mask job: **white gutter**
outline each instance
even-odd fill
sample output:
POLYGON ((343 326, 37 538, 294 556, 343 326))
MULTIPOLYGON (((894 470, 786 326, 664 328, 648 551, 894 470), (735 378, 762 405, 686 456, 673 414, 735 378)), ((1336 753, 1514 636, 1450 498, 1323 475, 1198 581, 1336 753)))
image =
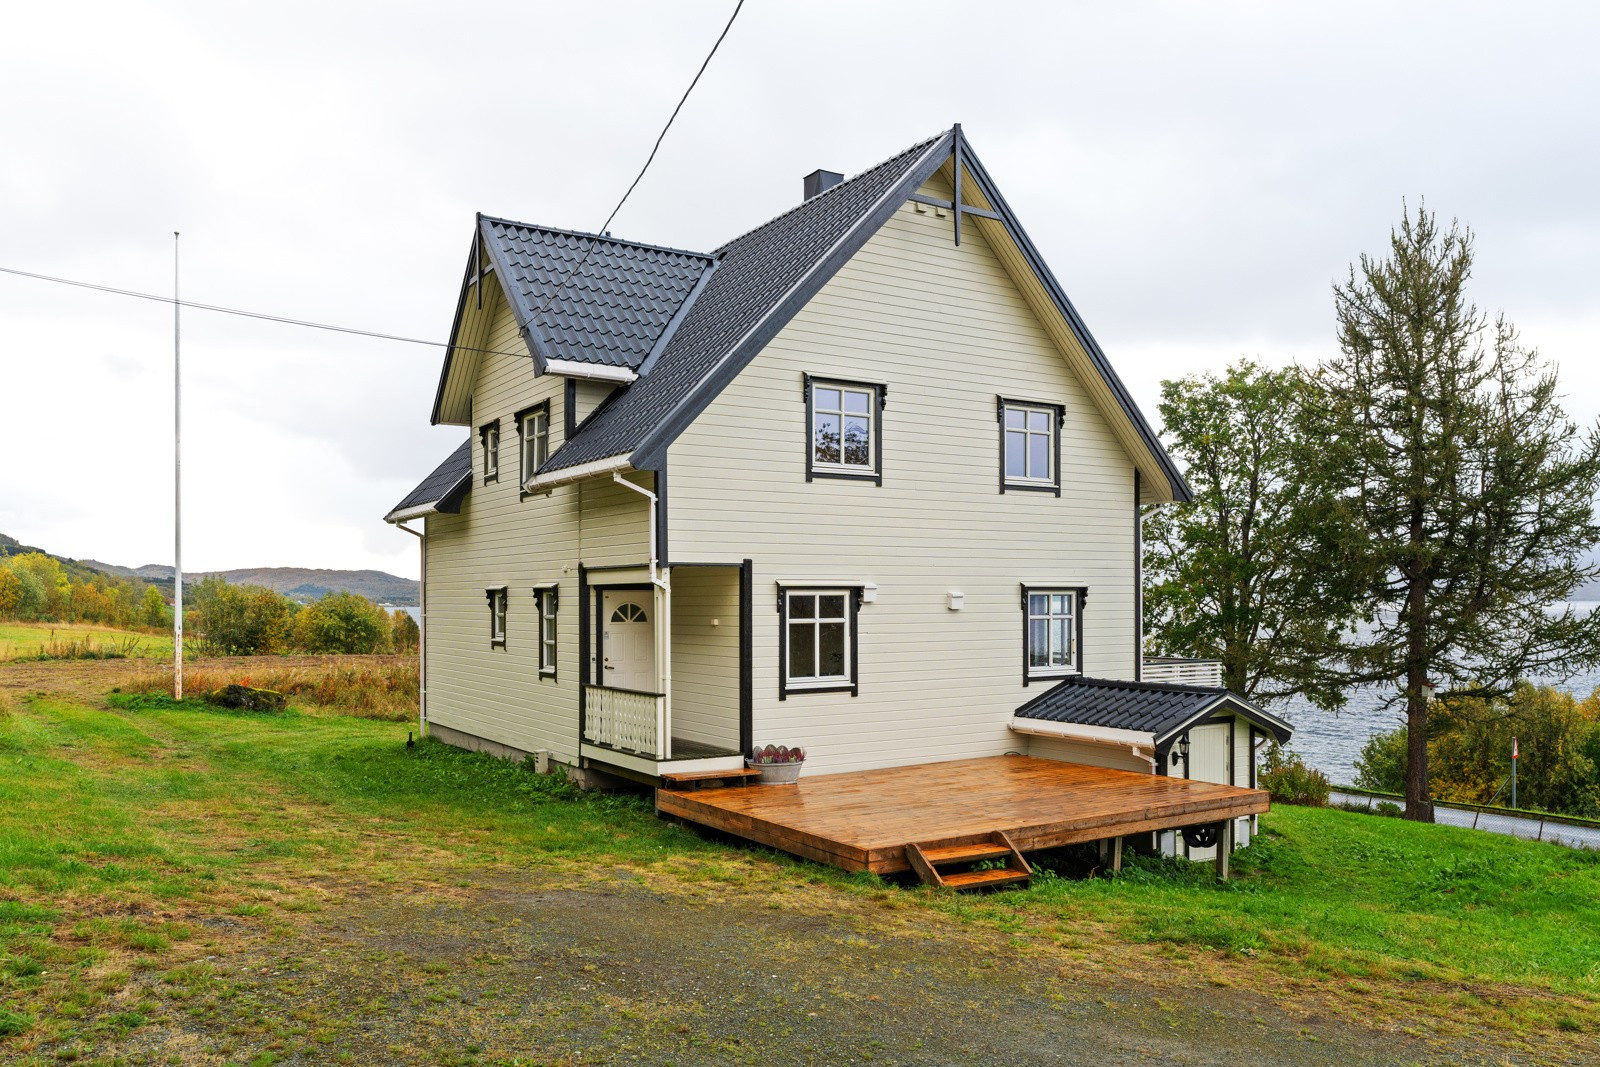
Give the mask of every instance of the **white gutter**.
POLYGON ((1156 766, 1154 757, 1155 738, 1148 732, 1012 716, 1007 726, 1015 733, 1125 748, 1134 756, 1146 762, 1154 774, 1156 766))
MULTIPOLYGON (((407 509, 394 511, 385 516, 384 522, 398 525, 406 521, 423 517, 436 511, 434 503, 414 506, 407 509)), ((407 529, 407 532, 422 536, 418 531, 407 529)))
POLYGON ((536 474, 523 484, 524 491, 533 492, 569 484, 592 477, 632 470, 629 454, 621 454, 542 474, 536 474))
POLYGON ((660 603, 655 631, 657 653, 663 697, 657 722, 658 745, 662 759, 671 759, 671 702, 672 680, 671 651, 671 590, 669 582, 660 577, 659 570, 657 527, 658 497, 656 493, 624 478, 620 472, 612 472, 614 482, 647 498, 648 516, 649 562, 650 582, 659 591, 660 603))
POLYGON ((395 520, 396 527, 418 538, 421 557, 421 569, 419 583, 419 603, 421 618, 419 629, 419 735, 426 736, 428 724, 426 702, 427 697, 426 678, 427 605, 426 596, 427 560, 427 543, 425 533, 407 526, 401 521, 395 520))
POLYGON ((545 363, 544 373, 602 381, 630 383, 636 380, 638 376, 636 372, 628 368, 624 367, 562 359, 550 359, 545 363))

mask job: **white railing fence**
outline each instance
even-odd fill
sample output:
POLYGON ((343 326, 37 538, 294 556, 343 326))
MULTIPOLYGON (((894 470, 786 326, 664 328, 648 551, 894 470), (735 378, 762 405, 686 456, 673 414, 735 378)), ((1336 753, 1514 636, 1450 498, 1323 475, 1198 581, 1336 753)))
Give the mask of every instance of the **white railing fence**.
POLYGON ((1141 680, 1149 682, 1196 686, 1221 687, 1223 683, 1222 662, 1215 660, 1193 659, 1173 657, 1148 657, 1143 660, 1141 680))
POLYGON ((659 746, 660 726, 664 716, 665 695, 592 685, 585 687, 585 740, 655 758, 663 755, 659 746))

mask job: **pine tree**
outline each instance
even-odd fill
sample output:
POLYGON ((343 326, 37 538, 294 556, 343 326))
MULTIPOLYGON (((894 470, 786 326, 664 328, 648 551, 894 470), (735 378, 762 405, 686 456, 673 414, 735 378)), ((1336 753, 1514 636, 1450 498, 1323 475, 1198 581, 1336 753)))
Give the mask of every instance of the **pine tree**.
POLYGON ((1503 695, 1526 676, 1570 674, 1600 662, 1600 614, 1585 617, 1558 605, 1598 570, 1584 561, 1600 539, 1593 502, 1600 485, 1600 429, 1581 434, 1559 406, 1556 372, 1523 344, 1508 320, 1486 316, 1464 295, 1473 260, 1473 235, 1455 223, 1442 232, 1434 215, 1421 208, 1405 213, 1382 259, 1364 255, 1335 293, 1341 355, 1317 371, 1318 393, 1304 409, 1307 435, 1319 442, 1324 461, 1307 469, 1308 488, 1327 506, 1325 579, 1331 587, 1363 591, 1368 625, 1345 636, 1334 651, 1345 683, 1397 683, 1407 721, 1406 816, 1431 821, 1427 760, 1429 701, 1434 685, 1444 694, 1503 695))

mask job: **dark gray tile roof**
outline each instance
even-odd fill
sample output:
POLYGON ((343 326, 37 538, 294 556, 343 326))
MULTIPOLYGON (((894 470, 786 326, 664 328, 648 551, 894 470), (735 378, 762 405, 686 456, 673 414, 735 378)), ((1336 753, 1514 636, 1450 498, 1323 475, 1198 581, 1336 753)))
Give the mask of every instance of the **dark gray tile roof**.
POLYGON ((588 419, 576 436, 559 448, 542 470, 551 471, 633 451, 645 441, 736 346, 845 235, 862 222, 884 195, 904 180, 915 164, 941 136, 923 142, 809 200, 716 250, 716 268, 658 357, 639 380, 617 393, 588 419))
POLYGON ((481 230, 486 248, 502 277, 528 346, 550 358, 638 369, 711 263, 709 255, 536 226, 486 216, 481 218, 481 230))
POLYGON ((1266 713, 1227 689, 1074 677, 1069 678, 1015 710, 1016 717, 1152 733, 1158 743, 1191 720, 1219 704, 1250 719, 1281 741, 1287 741, 1293 730, 1289 724, 1266 713))
POLYGON ((461 500, 470 491, 472 478, 471 442, 469 437, 458 447, 426 478, 389 512, 389 517, 421 507, 432 507, 439 511, 450 513, 458 512, 461 500))

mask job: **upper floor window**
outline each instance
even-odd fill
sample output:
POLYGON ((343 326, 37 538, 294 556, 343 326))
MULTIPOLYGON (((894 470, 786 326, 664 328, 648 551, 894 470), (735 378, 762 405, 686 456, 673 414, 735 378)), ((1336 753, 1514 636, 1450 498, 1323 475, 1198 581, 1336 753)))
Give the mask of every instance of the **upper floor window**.
POLYGON ((1025 680, 1055 677, 1081 672, 1081 606, 1084 590, 1080 588, 1045 588, 1024 586, 1022 596, 1025 617, 1024 626, 1025 680))
POLYGON ((1001 492, 1011 489, 1051 491, 1060 496, 1060 430, 1065 411, 1060 405, 1037 403, 999 398, 1001 492))
POLYGON ((522 483, 526 483, 549 458, 550 421, 550 403, 546 401, 517 413, 516 420, 518 431, 522 483))
POLYGON ((480 427, 480 432, 483 460, 483 476, 485 482, 497 480, 499 467, 500 437, 500 425, 498 420, 480 427))
POLYGON ((881 444, 882 440, 881 418, 887 388, 880 384, 814 379, 807 375, 805 381, 809 435, 807 461, 807 478, 826 477, 872 480, 882 484, 881 444))
POLYGON ((507 587, 498 587, 485 590, 489 608, 491 646, 504 647, 506 642, 507 600, 507 587))
POLYGON ((856 690, 856 665, 855 634, 859 589, 784 589, 779 592, 783 639, 780 651, 780 698, 799 690, 856 690))

